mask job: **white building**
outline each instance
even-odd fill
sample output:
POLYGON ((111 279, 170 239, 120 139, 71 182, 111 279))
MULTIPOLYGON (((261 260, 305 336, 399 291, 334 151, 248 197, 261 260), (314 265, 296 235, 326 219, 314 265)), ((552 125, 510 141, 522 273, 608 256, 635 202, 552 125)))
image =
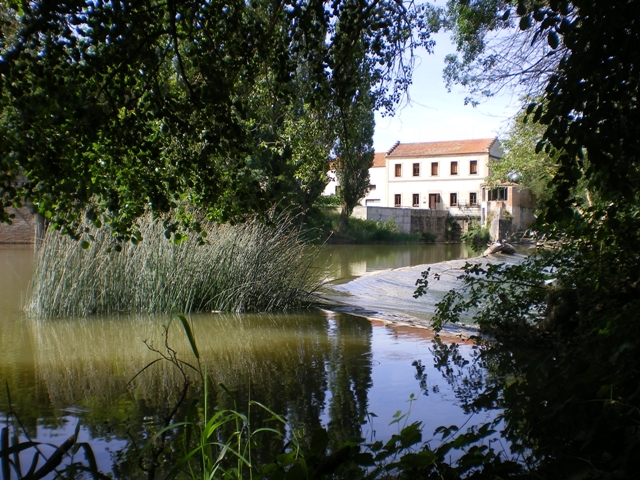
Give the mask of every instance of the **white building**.
POLYGON ((448 209, 452 215, 471 215, 484 218, 480 209, 482 186, 485 178, 489 173, 490 162, 499 160, 503 153, 497 138, 486 139, 414 143, 406 144, 396 143, 386 155, 388 190, 386 206, 438 209, 448 209))
POLYGON ((497 139, 456 141, 402 144, 398 142, 386 155, 388 182, 387 206, 402 206, 433 209, 468 206, 478 206, 480 198, 481 186, 489 172, 489 163, 491 159, 498 160, 503 154, 497 139))
MULTIPOLYGON (((364 199, 360 201, 362 205, 367 205, 386 206, 386 153, 375 153, 372 167, 369 171, 370 177, 370 191, 366 198, 367 202, 364 199)), ((323 195, 334 195, 338 193, 339 185, 335 170, 331 169, 327 174, 329 180, 322 194, 323 195)))
MULTIPOLYGON (((417 209, 446 210, 462 224, 468 224, 473 218, 484 224, 489 214, 499 209, 516 218, 517 229, 525 229, 533 220, 535 201, 528 190, 523 190, 515 184, 505 184, 499 188, 488 189, 484 183, 489 173, 491 162, 499 161, 503 153, 498 138, 412 143, 403 144, 398 141, 387 153, 376 153, 373 166, 369 171, 371 188, 361 202, 363 206, 395 207, 417 209)), ((335 180, 335 172, 329 172, 332 179, 325 190, 324 195, 335 194, 339 187, 335 180)))

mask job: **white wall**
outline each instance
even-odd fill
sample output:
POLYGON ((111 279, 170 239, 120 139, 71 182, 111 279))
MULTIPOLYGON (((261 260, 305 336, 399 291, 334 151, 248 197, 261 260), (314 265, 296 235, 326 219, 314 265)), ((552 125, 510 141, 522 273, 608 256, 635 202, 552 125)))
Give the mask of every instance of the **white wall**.
MULTIPOLYGON (((370 185, 375 185, 375 189, 369 191, 367 195, 361 200, 360 204, 364 206, 366 205, 375 206, 387 206, 387 182, 386 167, 375 167, 370 169, 369 168, 370 180, 370 185)), ((329 180, 322 194, 324 196, 336 194, 336 189, 339 185, 334 169, 326 173, 329 179, 329 180)))
POLYGON ((338 185, 337 179, 336 175, 335 170, 330 170, 327 174, 329 181, 325 187, 324 191, 321 194, 325 196, 332 195, 336 194, 336 188, 338 185))
POLYGON ((387 176, 386 167, 375 167, 369 169, 370 181, 371 186, 375 186, 375 189, 371 189, 361 202, 362 206, 381 206, 385 207, 388 206, 387 199, 387 176))
POLYGON ((451 193, 457 194, 458 204, 465 205, 470 204, 470 193, 476 193, 476 204, 481 203, 481 186, 488 171, 487 161, 489 157, 486 153, 479 155, 469 155, 438 157, 410 158, 388 158, 388 194, 387 201, 389 206, 395 206, 395 194, 402 194, 402 207, 413 207, 413 195, 418 193, 420 201, 418 208, 429 208, 429 194, 439 194, 444 208, 450 208, 451 193), (437 163, 438 167, 437 175, 431 175, 431 163, 437 163), (457 162, 457 174, 451 175, 451 162, 457 162), (470 169, 471 161, 477 162, 477 173, 473 174, 470 169), (413 164, 419 164, 419 176, 413 176, 413 164), (397 163, 401 165, 401 177, 395 177, 397 163))

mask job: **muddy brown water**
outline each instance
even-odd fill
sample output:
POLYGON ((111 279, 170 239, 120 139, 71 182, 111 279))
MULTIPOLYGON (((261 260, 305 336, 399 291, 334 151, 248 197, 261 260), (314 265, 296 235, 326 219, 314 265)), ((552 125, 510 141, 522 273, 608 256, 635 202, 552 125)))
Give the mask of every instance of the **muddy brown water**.
MULTIPOLYGON (((434 367, 430 331, 351 315, 348 311, 349 293, 343 290, 353 279, 429 264, 434 264, 474 256, 468 248, 458 245, 324 246, 318 259, 332 281, 324 290, 347 305, 342 311, 316 310, 278 314, 197 314, 191 316, 203 366, 214 384, 223 384, 234 393, 239 404, 254 398, 287 418, 290 429, 307 433, 323 425, 336 442, 357 434, 369 439, 388 439, 403 423, 389 425, 397 411, 410 412, 407 422, 422 421, 426 440, 439 425, 461 425, 469 420, 459 406, 454 392, 434 367), (425 366, 426 382, 421 389, 414 364, 417 360, 425 366)), ((80 424, 80 440, 90 443, 101 471, 119 478, 133 478, 135 467, 131 453, 157 415, 171 407, 182 380, 177 370, 160 361, 130 383, 137 372, 159 356, 144 345, 144 341, 160 350, 164 344, 163 327, 171 323, 171 317, 129 315, 106 317, 43 319, 28 318, 20 311, 31 276, 33 253, 30 247, 0 246, 0 394, 0 418, 3 422, 10 409, 6 390, 10 393, 11 407, 24 426, 21 436, 60 445, 80 424)), ((169 327, 169 342, 181 358, 194 362, 190 349, 176 322, 169 327)), ((218 390, 212 400, 220 407, 234 406, 226 394, 218 390)), ((393 307, 381 307, 375 312, 394 316, 393 307)), ((462 345, 462 351, 469 354, 471 346, 462 345)), ((33 456, 25 452, 25 462, 33 456)))

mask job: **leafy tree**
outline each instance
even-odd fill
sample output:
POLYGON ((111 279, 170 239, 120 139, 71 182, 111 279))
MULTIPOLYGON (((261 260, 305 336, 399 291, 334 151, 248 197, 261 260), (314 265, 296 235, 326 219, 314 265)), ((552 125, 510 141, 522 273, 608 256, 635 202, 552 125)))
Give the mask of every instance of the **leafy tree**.
MULTIPOLYGON (((479 340, 479 364, 487 373, 481 383, 471 374, 459 381, 461 398, 465 398, 470 409, 501 408, 502 434, 511 441, 514 450, 537 478, 630 478, 635 474, 640 456, 640 404, 637 389, 640 366, 639 320, 640 256, 640 121, 638 76, 640 28, 637 2, 590 0, 550 0, 543 2, 485 0, 477 2, 458 0, 449 3, 464 12, 463 21, 454 26, 465 39, 469 63, 481 69, 487 31, 515 15, 526 38, 545 39, 547 47, 560 59, 547 76, 541 98, 527 106, 524 114, 542 136, 533 152, 551 155, 555 162, 545 214, 538 226, 555 241, 555 247, 530 256, 525 262, 514 265, 467 265, 459 279, 461 286, 437 302, 436 325, 471 317, 492 337, 479 340), (584 203, 585 190, 593 201, 584 203)), ((418 281, 417 296, 428 292, 429 272, 418 281)), ((493 65, 488 61, 483 72, 489 76, 493 65)), ((514 78, 523 78, 515 65, 514 78)), ((519 35, 515 30, 505 30, 504 34, 519 35)))
POLYGON ((366 67, 360 67, 362 79, 359 87, 353 93, 353 100, 338 107, 335 120, 337 123, 338 139, 335 151, 336 158, 334 163, 339 186, 338 195, 341 203, 340 230, 344 232, 347 227, 348 219, 354 208, 366 194, 370 186, 369 169, 373 165, 374 153, 372 136, 374 132, 375 124, 372 105, 373 99, 367 87, 367 74, 366 67))
POLYGON ((543 93, 551 75, 555 73, 560 61, 566 50, 559 37, 555 37, 551 40, 532 29, 523 30, 517 27, 527 24, 525 19, 527 9, 547 3, 527 0, 488 0, 473 2, 462 0, 449 0, 441 23, 444 28, 453 31, 453 40, 457 47, 458 54, 449 54, 445 59, 444 77, 449 90, 455 84, 463 85, 471 94, 465 101, 476 105, 484 97, 490 97, 504 89, 517 90, 522 96, 537 97, 543 93))
MULTIPOLYGON (((504 34, 517 35, 515 21, 525 37, 532 34, 536 42, 547 42, 531 54, 535 59, 542 56, 559 57, 559 62, 547 69, 541 101, 531 103, 526 110, 533 120, 545 126, 542 142, 537 147, 537 151, 558 152, 558 169, 553 178, 556 193, 551 199, 549 220, 569 219, 580 199, 575 190, 579 180, 602 197, 602 205, 614 200, 611 212, 597 212, 613 219, 618 207, 638 203, 638 173, 637 161, 640 150, 640 119, 636 99, 638 95, 635 67, 638 63, 638 52, 630 47, 640 36, 636 22, 637 7, 634 2, 621 2, 550 0, 546 2, 491 0, 470 3, 465 0, 452 0, 449 4, 449 25, 454 31, 467 65, 483 71, 488 81, 498 61, 488 61, 483 55, 491 41, 485 34, 498 28, 506 29, 504 34)), ((517 69, 519 62, 514 62, 508 69, 510 77, 519 82, 527 72, 517 69)))
MULTIPOLYGON (((148 209, 161 218, 185 204, 201 207, 211 220, 240 220, 246 213, 262 213, 274 204, 305 206, 318 191, 336 135, 331 114, 355 99, 348 85, 360 85, 361 70, 351 68, 351 46, 360 45, 358 65, 367 67, 372 106, 390 112, 410 83, 414 48, 430 44, 423 7, 387 0, 295 1, 184 1, 127 0, 106 2, 36 0, 3 4, 0 52, 0 173, 1 221, 10 220, 7 208, 29 200, 55 227, 77 236, 85 215, 96 224, 108 223, 117 235, 135 238, 134 220, 148 209), (16 183, 22 172, 27 181, 16 183)), ((177 218, 185 227, 193 221, 185 209, 177 218)), ((167 220, 167 236, 176 233, 180 225, 167 220)))
POLYGON ((515 182, 531 190, 539 202, 544 202, 549 199, 553 192, 549 185, 556 171, 556 162, 557 152, 536 152, 536 146, 542 139, 546 128, 539 123, 531 122, 523 109, 512 121, 509 131, 501 141, 504 150, 504 154, 500 161, 492 163, 490 173, 486 180, 490 183, 515 182))

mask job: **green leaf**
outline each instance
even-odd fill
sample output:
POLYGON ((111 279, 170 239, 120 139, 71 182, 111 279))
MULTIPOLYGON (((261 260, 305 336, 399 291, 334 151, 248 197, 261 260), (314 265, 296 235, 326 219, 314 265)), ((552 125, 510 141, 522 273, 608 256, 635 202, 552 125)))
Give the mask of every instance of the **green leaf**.
POLYGON ((199 360, 200 358, 196 343, 189 323, 184 315, 178 315, 178 318, 182 324, 194 356, 199 360))

